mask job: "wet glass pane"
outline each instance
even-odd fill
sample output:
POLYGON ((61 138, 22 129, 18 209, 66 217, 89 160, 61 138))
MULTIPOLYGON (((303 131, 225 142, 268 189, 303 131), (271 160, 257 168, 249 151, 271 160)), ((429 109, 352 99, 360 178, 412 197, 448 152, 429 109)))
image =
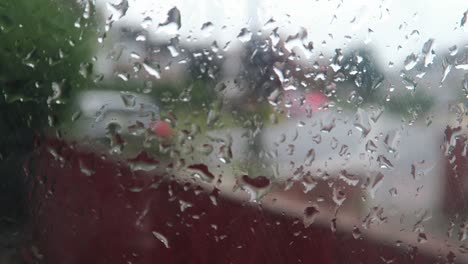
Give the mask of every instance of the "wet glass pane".
POLYGON ((466 1, 352 1, 284 1, 262 0, 221 1, 83 0, 3 0, 0 9, 0 263, 235 263, 468 263, 468 126, 468 7, 466 1))

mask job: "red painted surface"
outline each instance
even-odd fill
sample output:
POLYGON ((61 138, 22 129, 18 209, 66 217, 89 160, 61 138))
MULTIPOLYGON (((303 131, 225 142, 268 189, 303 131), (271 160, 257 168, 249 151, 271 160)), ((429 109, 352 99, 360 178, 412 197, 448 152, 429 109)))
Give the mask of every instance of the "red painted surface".
POLYGON ((163 122, 157 122, 151 125, 151 128, 155 134, 161 137, 169 137, 173 135, 173 131, 170 124, 166 122, 162 121, 163 122))
MULTIPOLYGON (((165 178, 150 172, 131 172, 127 161, 106 159, 96 153, 84 151, 63 142, 51 141, 38 148, 30 164, 32 181, 31 199, 35 204, 33 211, 34 243, 47 264, 118 263, 240 263, 245 264, 256 263, 383 263, 382 258, 398 263, 434 263, 436 256, 423 256, 414 248, 406 246, 399 249, 392 245, 380 244, 362 239, 355 240, 350 234, 334 233, 328 228, 312 226, 305 228, 301 220, 270 212, 255 204, 242 204, 216 196, 216 192, 211 193, 216 197, 217 205, 212 202, 208 193, 200 192, 200 187, 179 183, 172 177, 165 178), (153 231, 163 234, 168 240, 169 249, 153 235, 153 231), (95 173, 88 176, 80 170, 80 162, 95 173), (181 201, 191 203, 190 207, 181 212, 181 201), (52 148, 60 157, 50 155, 52 148)), ((141 159, 149 158, 142 154, 141 159)))
POLYGON ((294 116, 299 116, 305 114, 309 114, 312 112, 321 111, 321 107, 323 107, 329 100, 323 93, 319 92, 313 92, 305 94, 294 90, 284 91, 284 98, 292 105, 288 108, 290 113, 294 116))
POLYGON ((468 192, 468 157, 465 146, 467 139, 465 134, 460 135, 461 127, 457 127, 453 128, 447 127, 445 134, 445 138, 447 146, 446 148, 451 148, 451 150, 447 150, 446 181, 444 207, 446 213, 451 216, 454 217, 461 212, 465 212, 468 211, 468 202, 467 198, 468 192), (450 145, 452 141, 455 145, 450 145))

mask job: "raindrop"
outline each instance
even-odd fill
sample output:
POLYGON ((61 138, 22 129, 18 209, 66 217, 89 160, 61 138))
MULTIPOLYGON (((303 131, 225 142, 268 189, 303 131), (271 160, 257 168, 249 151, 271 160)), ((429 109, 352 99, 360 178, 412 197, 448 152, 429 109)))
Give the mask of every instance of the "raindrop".
POLYGON ((152 17, 145 17, 142 22, 141 25, 141 26, 143 29, 147 29, 151 26, 153 22, 151 18, 152 17))
POLYGON ((82 112, 81 111, 77 111, 75 112, 74 112, 71 118, 72 123, 73 122, 77 120, 81 117, 82 112))
POLYGON ((305 160, 305 162, 304 160, 306 166, 311 166, 313 162, 315 159, 316 154, 314 149, 312 147, 307 153, 305 160))
POLYGON ((356 240, 361 238, 362 236, 362 234, 359 228, 355 226, 354 226, 352 231, 352 235, 355 240, 356 238, 356 240))
POLYGON ((146 131, 145 124, 139 121, 135 121, 137 122, 133 125, 127 127, 128 131, 131 135, 138 136, 143 135, 146 131))
POLYGON ((268 178, 264 176, 260 176, 253 178, 252 178, 247 175, 243 175, 243 176, 237 178, 237 183, 235 188, 239 187, 250 195, 250 201, 254 202, 258 202, 263 196, 267 194, 271 187, 271 183, 269 179, 268 178))
POLYGON ((237 36, 237 37, 241 42, 245 43, 251 40, 252 36, 252 33, 246 28, 242 28, 240 32, 237 36))
POLYGON ((157 69, 153 67, 152 67, 146 63, 142 63, 143 67, 148 74, 156 78, 156 79, 160 79, 160 73, 159 69, 157 69))
POLYGON ((207 22, 202 25, 201 30, 205 36, 207 36, 211 34, 214 28, 214 26, 212 22, 207 22))
POLYGON ((111 12, 111 16, 108 19, 109 22, 113 22, 118 20, 122 18, 126 13, 129 7, 128 1, 126 0, 122 0, 117 4, 113 4, 108 2, 106 6, 109 12, 111 12))
POLYGON ((181 15, 179 10, 175 7, 174 7, 168 11, 166 22, 159 24, 157 31, 159 32, 161 31, 166 33, 167 34, 172 35, 177 34, 178 31, 181 27, 181 15))
POLYGON ((462 18, 460 22, 460 26, 463 27, 464 27, 466 23, 468 20, 468 10, 464 12, 462 18))
POLYGON ((424 66, 426 67, 432 63, 435 56, 434 45, 435 47, 435 40, 431 38, 432 39, 430 39, 424 43, 422 51, 422 53, 424 57, 424 66))
POLYGON ((127 92, 121 92, 120 95, 123 102, 125 106, 126 107, 131 108, 135 107, 136 101, 136 96, 127 92))
POLYGON ((134 39, 138 42, 145 42, 147 39, 145 35, 144 34, 140 34, 134 39))
POLYGON ((90 176, 91 176, 96 172, 94 171, 87 166, 83 161, 83 160, 80 159, 79 162, 80 172, 89 177, 90 176))
POLYGON ((371 208, 369 213, 365 218, 362 225, 365 229, 369 229, 370 228, 372 224, 380 224, 384 223, 387 219, 387 218, 383 216, 384 209, 379 207, 375 207, 371 208))
POLYGON ((371 130, 371 126, 369 120, 368 113, 364 110, 361 108, 359 108, 355 116, 354 125, 356 129, 360 131, 363 137, 366 137, 371 130))
POLYGON ((336 223, 337 219, 335 218, 334 218, 330 221, 330 225, 332 233, 335 233, 337 229, 337 225, 336 223))
POLYGON ((150 162, 144 161, 132 161, 128 163, 132 171, 142 171, 146 172, 151 171, 157 168, 157 163, 150 162))
POLYGON ((290 155, 290 156, 294 154, 295 147, 296 146, 292 144, 288 144, 287 150, 286 150, 288 155, 290 155))
POLYGON ((222 163, 226 164, 231 162, 233 156, 232 154, 232 150, 230 145, 224 145, 220 147, 218 155, 219 159, 222 163))
POLYGON ((212 183, 215 178, 215 176, 209 171, 207 166, 204 164, 195 164, 188 167, 189 170, 192 171, 192 176, 196 178, 196 179, 200 179, 208 183, 212 183))
POLYGON ((320 144, 322 140, 322 138, 320 134, 317 134, 312 137, 312 142, 313 140, 316 144, 320 144))
POLYGON ((52 87, 52 95, 47 98, 47 104, 49 104, 49 105, 53 102, 59 104, 60 100, 58 100, 62 95, 62 90, 64 83, 62 82, 60 83, 56 82, 52 82, 51 89, 52 87))
POLYGON ((339 152, 339 155, 342 156, 346 155, 348 153, 349 147, 345 144, 343 145, 342 146, 339 152))
POLYGON ((450 72, 453 66, 452 61, 451 63, 447 57, 445 57, 442 63, 443 69, 443 75, 441 80, 440 83, 443 83, 450 72))
POLYGON ((380 168, 387 169, 393 169, 394 167, 392 163, 384 156, 383 155, 379 155, 377 159, 377 161, 379 164, 380 168))
POLYGON ((377 147, 375 143, 372 140, 368 140, 365 146, 366 151, 370 153, 372 153, 377 151, 377 147))
POLYGON ((452 45, 454 46, 449 47, 450 56, 454 56, 458 53, 458 49, 457 45, 452 45))
POLYGON ((276 24, 276 20, 274 18, 270 18, 264 25, 265 29, 266 28, 274 24, 275 22, 276 24))
POLYGON ((349 174, 346 170, 342 170, 339 174, 339 178, 343 181, 350 186, 356 186, 359 182, 359 178, 357 175, 349 174))
POLYGON ((124 139, 123 139, 119 133, 121 132, 121 126, 119 123, 115 122, 109 122, 106 126, 106 136, 110 141, 110 148, 109 152, 113 154, 120 154, 123 150, 125 143, 124 139))
POLYGON ((321 120, 321 127, 320 131, 324 133, 330 133, 336 125, 335 124, 335 119, 331 119, 328 123, 323 123, 321 120))
POLYGON ((152 231, 153 236, 157 239, 162 243, 163 243, 166 248, 170 248, 169 245, 168 239, 165 236, 158 232, 154 231, 152 231))
POLYGON ((425 233, 419 233, 417 238, 417 242, 419 243, 423 243, 427 242, 427 237, 425 233))
POLYGON ((184 212, 189 208, 193 207, 193 204, 182 200, 179 200, 180 210, 182 212, 184 212))
POLYGON ((405 60, 404 63, 405 70, 409 71, 410 70, 414 68, 416 66, 418 58, 417 57, 413 52, 412 54, 408 55, 405 60))
POLYGON ((378 190, 382 185, 383 184, 384 176, 381 172, 378 172, 372 180, 372 184, 369 185, 369 192, 370 196, 372 199, 376 197, 375 196, 378 190))
POLYGON ((197 147, 197 151, 204 155, 208 156, 209 155, 212 153, 214 148, 213 147, 211 144, 203 144, 197 147))
POLYGON ((317 186, 317 182, 314 178, 313 176, 308 173, 308 174, 303 177, 303 179, 302 183, 304 187, 303 193, 307 193, 313 189, 317 186))
POLYGON ((179 43, 179 39, 177 37, 170 39, 170 45, 167 46, 167 50, 168 49, 170 53, 173 58, 179 56, 179 50, 178 52, 179 43))
POLYGON ((386 135, 384 139, 384 144, 386 148, 389 153, 396 153, 399 145, 400 143, 401 135, 401 131, 399 130, 390 130, 386 135))
POLYGON ((465 92, 465 97, 468 98, 468 74, 465 74, 464 79, 462 82, 462 87, 464 94, 465 92))
POLYGON ((335 203, 337 206, 341 206, 346 199, 346 194, 341 190, 335 187, 333 189, 332 198, 335 203))
POLYGON ((309 206, 304 209, 303 220, 304 227, 306 228, 313 224, 316 218, 320 213, 317 206, 309 206))

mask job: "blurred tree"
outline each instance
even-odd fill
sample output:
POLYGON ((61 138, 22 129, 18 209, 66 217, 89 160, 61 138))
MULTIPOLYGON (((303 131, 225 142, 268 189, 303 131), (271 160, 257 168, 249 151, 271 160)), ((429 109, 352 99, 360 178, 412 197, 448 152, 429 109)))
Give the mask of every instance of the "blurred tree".
POLYGON ((80 3, 69 0, 2 0, 0 4, 0 128, 0 176, 0 194, 1 217, 7 214, 12 218, 24 212, 19 204, 22 199, 21 193, 22 167, 25 159, 33 147, 33 137, 45 127, 50 124, 53 117, 67 100, 67 96, 74 89, 84 88, 89 82, 87 75, 91 70, 92 46, 89 41, 93 33, 93 23, 94 7, 91 1, 87 0, 80 3))

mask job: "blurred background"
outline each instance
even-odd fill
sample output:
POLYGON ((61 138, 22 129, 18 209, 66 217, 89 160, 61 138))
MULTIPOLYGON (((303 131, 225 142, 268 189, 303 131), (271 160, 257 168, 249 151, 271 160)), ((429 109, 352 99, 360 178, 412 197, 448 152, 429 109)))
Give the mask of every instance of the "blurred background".
MULTIPOLYGON (((421 247, 421 251, 436 255, 455 246, 462 256, 465 252, 468 181, 466 151, 468 79, 468 7, 465 1, 286 1, 248 0, 235 2, 210 0, 191 1, 109 0, 7 0, 0 4, 0 116, 0 190, 2 249, 0 263, 21 263, 32 254, 32 263, 53 258, 55 242, 38 245, 35 238, 48 232, 35 222, 50 224, 58 216, 44 209, 68 199, 55 193, 60 181, 83 188, 100 188, 98 181, 83 186, 77 183, 85 180, 63 173, 68 168, 94 179, 102 159, 130 167, 130 172, 121 177, 136 177, 137 171, 153 174, 181 185, 187 184, 207 195, 217 191, 220 197, 242 204, 260 205, 268 212, 301 220, 306 228, 311 225, 329 229, 337 224, 353 238, 365 232, 366 239, 382 244, 398 241, 421 247), (94 162, 79 158, 78 166, 64 156, 66 147, 51 147, 49 143, 56 140, 70 144, 73 151, 97 154, 94 162), (52 160, 44 164, 44 157, 52 160)), ((145 204, 151 195, 145 193, 156 182, 153 175, 150 185, 136 187, 116 179, 116 197, 127 197, 126 191, 141 193, 141 202, 145 204)), ((62 208, 80 207, 85 200, 62 208)), ((157 233, 163 243, 172 240, 157 233)), ((106 201, 96 206, 112 206, 112 202, 106 201)), ((459 256, 460 264, 468 260, 459 256)))

